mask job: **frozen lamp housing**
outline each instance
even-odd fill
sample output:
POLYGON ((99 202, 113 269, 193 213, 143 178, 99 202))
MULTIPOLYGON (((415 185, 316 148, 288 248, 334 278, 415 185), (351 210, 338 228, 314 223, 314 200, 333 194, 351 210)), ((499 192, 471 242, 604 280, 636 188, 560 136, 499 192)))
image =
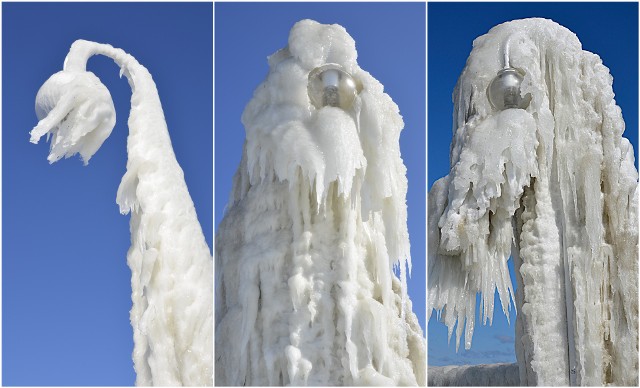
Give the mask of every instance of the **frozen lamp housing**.
POLYGON ((339 107, 346 110, 351 107, 357 94, 357 87, 353 77, 342 68, 339 64, 329 63, 316 68, 309 73, 308 80, 308 93, 311 103, 318 109, 326 106, 339 107))
POLYGON ((522 97, 520 87, 524 77, 524 72, 520 69, 510 67, 506 67, 499 71, 496 76, 491 82, 487 90, 488 97, 491 104, 495 109, 500 110, 515 108, 526 109, 531 101, 531 94, 522 97))

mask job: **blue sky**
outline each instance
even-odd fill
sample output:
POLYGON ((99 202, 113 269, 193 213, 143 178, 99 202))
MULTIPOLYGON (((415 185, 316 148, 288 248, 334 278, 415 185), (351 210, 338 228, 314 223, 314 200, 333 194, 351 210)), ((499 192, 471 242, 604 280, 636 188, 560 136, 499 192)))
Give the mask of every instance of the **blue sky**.
POLYGON ((425 139, 425 5, 416 3, 391 4, 377 3, 247 3, 216 3, 215 8, 215 154, 215 224, 219 224, 231 190, 232 177, 240 161, 245 134, 240 117, 254 90, 265 77, 268 71, 267 56, 286 45, 290 28, 299 20, 312 19, 325 24, 340 23, 355 40, 360 67, 369 72, 385 86, 385 90, 398 105, 405 124, 400 140, 402 157, 408 170, 409 192, 407 198, 413 269, 408 291, 423 329, 425 329, 425 203, 426 189, 424 185, 425 169, 424 149, 425 139))
MULTIPOLYGON (((634 145, 637 167, 638 98, 638 3, 555 3, 551 2, 519 3, 496 3, 429 3, 428 9, 428 183, 430 188, 434 181, 447 174, 449 169, 449 146, 451 141, 453 104, 451 98, 455 84, 465 64, 475 38, 486 33, 491 27, 506 21, 528 17, 540 17, 549 18, 567 27, 578 36, 584 49, 599 54, 615 79, 613 85, 617 103, 621 106, 626 125, 625 135, 634 145)), ((492 327, 481 325, 477 318, 471 351, 465 351, 463 345, 456 355, 454 336, 448 346, 446 325, 437 321, 434 313, 428 325, 429 365, 472 364, 502 362, 516 362, 513 340, 514 330, 513 322, 509 327, 501 310, 496 308, 492 327)), ((510 264, 512 280, 514 279, 513 266, 510 264)))
POLYGON ((89 61, 88 70, 94 72, 112 93, 117 113, 117 122, 112 134, 85 168, 77 157, 50 165, 46 161, 49 145, 43 141, 37 145, 29 144, 29 132, 37 123, 34 107, 35 94, 48 77, 61 69, 71 43, 79 38, 109 43, 130 53, 149 69, 157 85, 177 159, 181 165, 208 243, 212 247, 213 225, 213 175, 212 4, 142 3, 2 3, 3 112, 2 119, 2 225, 2 385, 133 385, 135 377, 131 356, 133 344, 129 320, 130 298, 130 271, 126 264, 126 253, 130 245, 129 216, 121 216, 115 201, 117 187, 125 171, 127 124, 131 93, 127 81, 118 77, 119 69, 109 58, 95 57, 89 61))

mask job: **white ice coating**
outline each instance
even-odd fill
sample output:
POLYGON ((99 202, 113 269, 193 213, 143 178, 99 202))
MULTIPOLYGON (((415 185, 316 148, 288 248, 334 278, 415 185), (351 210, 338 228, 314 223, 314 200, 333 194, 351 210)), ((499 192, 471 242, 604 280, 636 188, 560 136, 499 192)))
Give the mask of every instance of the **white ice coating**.
POLYGON ((452 333, 457 322, 456 338, 458 342, 466 325, 465 348, 470 348, 475 318, 476 292, 482 293, 484 320, 492 318, 495 289, 507 316, 513 291, 506 263, 513 256, 519 288, 515 300, 517 308, 516 349, 522 384, 557 385, 638 385, 638 243, 637 200, 638 174, 634 165, 633 147, 622 135, 625 127, 621 112, 614 99, 611 75, 598 56, 583 50, 577 37, 564 27, 545 19, 526 19, 501 24, 474 41, 472 52, 454 90, 454 120, 449 175, 437 181, 429 194, 428 310, 436 309, 452 333), (508 64, 525 72, 520 95, 531 94, 532 100, 527 109, 492 110, 485 91, 497 72, 508 64))
POLYGON ((183 172, 175 158, 156 86, 149 72, 130 55, 109 45, 79 40, 71 46, 62 71, 55 74, 41 87, 36 98, 36 111, 40 121, 31 133, 31 141, 37 143, 42 135, 52 136, 49 162, 78 153, 86 163, 109 135, 115 123, 115 110, 108 90, 93 73, 86 71, 86 62, 93 55, 100 54, 110 57, 120 66, 132 89, 129 125, 127 170, 118 189, 117 200, 121 213, 131 213, 130 225, 132 245, 127 254, 127 261, 132 273, 132 307, 130 317, 134 332, 134 347, 133 356, 137 385, 201 386, 213 384, 213 307, 212 259, 184 180, 183 172))
POLYGON ((426 365, 424 337, 407 295, 405 266, 410 263, 405 196, 407 190, 406 169, 400 156, 399 137, 403 122, 397 106, 383 90, 383 85, 357 65, 355 43, 343 27, 306 20, 296 23, 289 34, 288 46, 269 57, 270 69, 266 79, 255 91, 242 116, 246 137, 241 164, 236 173, 229 205, 216 237, 216 385, 424 385, 426 365), (338 63, 353 77, 360 90, 353 107, 348 111, 329 106, 316 109, 311 103, 307 92, 308 76, 313 69, 327 63, 338 63), (393 265, 400 269, 400 280, 394 274, 393 265))

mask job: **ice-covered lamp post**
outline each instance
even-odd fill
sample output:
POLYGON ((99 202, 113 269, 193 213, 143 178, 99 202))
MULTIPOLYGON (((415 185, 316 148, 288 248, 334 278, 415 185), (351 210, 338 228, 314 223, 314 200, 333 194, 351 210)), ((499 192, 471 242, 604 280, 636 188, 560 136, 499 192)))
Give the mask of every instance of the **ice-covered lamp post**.
POLYGON ((110 134, 115 123, 115 112, 109 91, 92 72, 86 72, 86 63, 91 56, 99 54, 112 58, 121 68, 132 89, 129 125, 127 170, 119 186, 116 200, 123 214, 131 213, 130 225, 132 245, 127 254, 127 261, 132 273, 132 307, 130 315, 134 333, 134 350, 133 355, 137 385, 203 386, 213 384, 212 317, 213 299, 212 258, 204 237, 180 167, 175 159, 156 86, 149 72, 130 55, 109 45, 79 40, 72 45, 63 69, 48 79, 38 92, 36 99, 36 112, 40 121, 31 132, 31 141, 36 144, 43 135, 52 136, 49 162, 78 153, 86 164, 110 134))
POLYGON ((216 237, 216 385, 414 385, 425 383, 425 342, 406 290, 406 266, 409 261, 405 167, 400 156, 399 137, 403 124, 395 103, 384 92, 381 84, 357 65, 355 42, 340 25, 325 25, 308 20, 297 23, 290 32, 288 46, 269 57, 270 70, 265 81, 256 89, 241 118, 246 130, 246 141, 227 210, 216 237), (394 265, 400 270, 400 279, 393 272, 394 265))
MULTIPOLYGON (((520 379, 508 383, 527 385, 638 385, 638 220, 637 215, 638 175, 630 142, 621 136, 625 126, 612 89, 612 77, 597 55, 583 50, 577 37, 564 27, 545 19, 526 19, 501 24, 474 41, 474 47, 454 91, 454 136, 451 150, 449 175, 435 182, 429 194, 429 231, 428 296, 429 312, 438 311, 452 335, 455 324, 458 345, 465 327, 464 345, 470 349, 476 313, 476 293, 481 293, 484 321, 492 320, 495 290, 499 293, 503 311, 508 315, 510 298, 515 300, 517 315, 515 344, 520 379), (512 256, 519 287, 514 298, 507 263, 512 256), (507 66, 515 70, 500 70, 507 66)), ((468 383, 464 370, 434 369, 429 382, 468 383)), ((486 385, 498 383, 486 375, 486 385)), ((481 378, 475 367, 475 384, 481 378)))

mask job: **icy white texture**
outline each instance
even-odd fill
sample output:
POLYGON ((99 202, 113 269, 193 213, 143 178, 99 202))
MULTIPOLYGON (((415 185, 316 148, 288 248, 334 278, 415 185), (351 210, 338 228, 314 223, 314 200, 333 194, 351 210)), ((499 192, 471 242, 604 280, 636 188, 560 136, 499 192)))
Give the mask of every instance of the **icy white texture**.
POLYGON ((435 386, 520 386, 519 369, 518 364, 502 364, 466 365, 456 366, 428 367, 428 386, 435 386))
POLYGON ((410 263, 405 201, 407 182, 399 148, 399 134, 404 125, 397 106, 384 91, 381 84, 357 65, 354 41, 341 26, 320 24, 306 19, 295 24, 290 33, 287 47, 269 57, 270 71, 265 81, 257 88, 241 119, 247 131, 242 160, 236 173, 229 205, 216 237, 216 385, 424 385, 426 368, 424 338, 406 292, 406 265, 410 263), (361 90, 351 110, 328 106, 318 109, 311 104, 307 91, 308 75, 315 68, 326 63, 337 63, 353 76, 361 90), (393 273, 393 265, 399 267, 400 280, 393 273))
POLYGON ((131 213, 130 223, 132 244, 126 259, 132 272, 132 309, 130 315, 134 333, 134 359, 137 385, 201 386, 213 384, 212 305, 213 301, 212 260, 184 180, 183 172, 175 159, 156 86, 149 72, 130 55, 109 45, 79 40, 71 46, 62 71, 55 74, 41 87, 36 98, 36 111, 40 121, 31 133, 31 141, 37 143, 42 135, 53 135, 49 162, 78 153, 86 163, 109 135, 115 123, 115 110, 108 90, 93 73, 86 71, 86 62, 93 55, 100 54, 110 57, 118 64, 133 90, 129 125, 127 170, 118 189, 117 200, 122 214, 131 213))
POLYGON ((435 183, 429 195, 429 313, 437 309, 452 334, 455 324, 458 343, 466 321, 465 348, 470 348, 474 324, 476 292, 482 293, 484 319, 491 321, 496 288, 506 315, 513 293, 506 262, 513 255, 519 286, 517 296, 516 350, 522 384, 638 385, 638 253, 637 195, 638 179, 631 144, 622 136, 624 125, 620 108, 615 104, 611 76, 597 55, 583 50, 575 34, 550 20, 528 19, 501 24, 474 41, 474 46, 454 92, 454 137, 451 148, 451 173, 435 183), (493 110, 487 98, 486 89, 499 70, 507 65, 525 70, 520 95, 532 94, 528 109, 493 110))

